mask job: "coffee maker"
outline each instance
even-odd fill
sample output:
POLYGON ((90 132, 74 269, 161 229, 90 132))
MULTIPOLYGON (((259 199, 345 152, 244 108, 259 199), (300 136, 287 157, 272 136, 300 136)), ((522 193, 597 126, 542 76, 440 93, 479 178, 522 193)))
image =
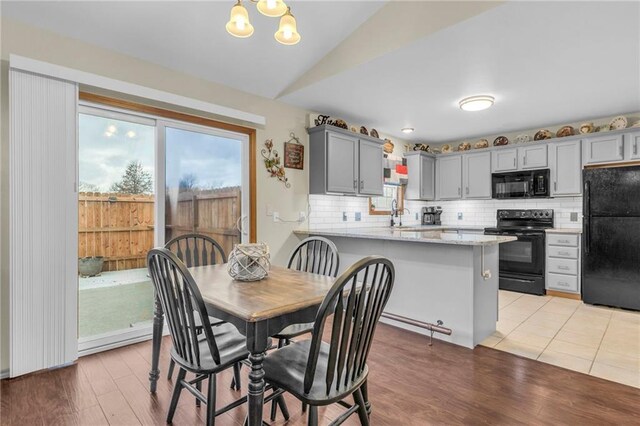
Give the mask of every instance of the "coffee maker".
POLYGON ((422 210, 422 222, 421 220, 422 225, 441 225, 441 219, 442 209, 440 206, 432 207, 423 207, 422 210))

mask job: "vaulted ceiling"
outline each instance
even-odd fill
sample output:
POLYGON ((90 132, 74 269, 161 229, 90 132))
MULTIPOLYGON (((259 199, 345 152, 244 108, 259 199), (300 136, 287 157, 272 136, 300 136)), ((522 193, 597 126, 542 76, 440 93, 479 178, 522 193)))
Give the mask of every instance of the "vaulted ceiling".
POLYGON ((260 15, 246 0, 255 33, 250 39, 233 39, 224 29, 233 1, 191 2, 3 2, 1 15, 239 89, 371 126, 384 133, 399 136, 401 127, 415 127, 414 140, 441 142, 640 110, 640 2, 583 2, 375 1, 289 1, 303 39, 297 46, 282 46, 273 39, 278 20, 260 15), (496 97, 496 106, 485 111, 473 113, 461 111, 456 104, 461 98, 476 94, 490 94, 496 97))

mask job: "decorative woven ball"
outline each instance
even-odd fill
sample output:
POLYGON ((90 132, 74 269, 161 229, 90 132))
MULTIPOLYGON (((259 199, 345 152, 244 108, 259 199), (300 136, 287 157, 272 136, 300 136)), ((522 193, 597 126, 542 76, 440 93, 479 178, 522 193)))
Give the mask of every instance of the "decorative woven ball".
POLYGON ((268 246, 264 243, 259 243, 255 244, 236 244, 229 256, 228 261, 228 273, 234 279, 240 281, 257 281, 265 278, 268 274, 270 268, 269 251, 268 246))

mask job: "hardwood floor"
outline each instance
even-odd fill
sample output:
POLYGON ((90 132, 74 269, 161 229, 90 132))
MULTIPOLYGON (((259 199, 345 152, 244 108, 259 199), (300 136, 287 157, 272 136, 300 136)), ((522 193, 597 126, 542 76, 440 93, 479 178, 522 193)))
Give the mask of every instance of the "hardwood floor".
MULTIPOLYGON (((640 424, 640 390, 630 387, 480 346, 472 350, 437 341, 430 348, 425 337, 380 323, 369 360, 370 369, 369 392, 373 408, 372 425, 490 424, 640 424)), ((156 395, 148 393, 148 378, 151 343, 146 342, 81 358, 75 366, 43 372, 12 380, 1 380, 0 425, 164 425, 172 384, 165 378, 170 342, 165 339, 160 363, 163 370, 156 395)), ((194 398, 184 392, 174 419, 176 425, 204 424, 205 408, 195 408, 194 398)), ((228 388, 231 378, 230 371, 219 377, 218 404, 226 404, 238 396, 228 388)), ((245 412, 244 406, 217 418, 217 425, 241 425, 245 412)), ((287 402, 292 415, 288 425, 307 424, 297 401, 288 396, 287 402)), ((341 412, 341 407, 334 405, 321 409, 320 424, 327 424, 341 412)), ((352 416, 346 424, 359 424, 357 416, 352 416)), ((279 414, 277 425, 285 424, 279 414)), ((246 392, 246 380, 243 376, 243 392, 246 392)))

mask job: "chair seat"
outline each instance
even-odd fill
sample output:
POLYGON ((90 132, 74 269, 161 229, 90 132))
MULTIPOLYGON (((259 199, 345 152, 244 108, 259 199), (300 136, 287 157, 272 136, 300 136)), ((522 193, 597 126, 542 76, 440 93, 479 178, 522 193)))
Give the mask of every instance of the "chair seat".
POLYGON ((266 381, 293 394, 302 401, 314 405, 327 405, 342 399, 354 392, 367 378, 369 368, 365 367, 361 375, 353 380, 344 384, 344 373, 341 379, 341 385, 337 390, 334 385, 327 395, 325 381, 330 349, 330 344, 323 342, 321 343, 313 386, 308 394, 304 394, 304 380, 309 354, 311 340, 303 340, 289 345, 268 354, 263 363, 266 381))
POLYGON ((171 356, 177 364, 189 371, 199 374, 211 374, 222 370, 248 357, 249 353, 246 347, 246 338, 238 332, 232 324, 224 323, 212 329, 213 331, 220 356, 220 364, 216 364, 211 353, 206 339, 206 335, 202 334, 198 336, 198 345, 200 353, 200 368, 181 357, 176 351, 174 346, 171 351, 171 356))
POLYGON ((313 329, 314 323, 305 323, 301 324, 294 324, 286 327, 282 331, 272 337, 280 339, 291 339, 296 337, 307 333, 311 333, 313 329))

